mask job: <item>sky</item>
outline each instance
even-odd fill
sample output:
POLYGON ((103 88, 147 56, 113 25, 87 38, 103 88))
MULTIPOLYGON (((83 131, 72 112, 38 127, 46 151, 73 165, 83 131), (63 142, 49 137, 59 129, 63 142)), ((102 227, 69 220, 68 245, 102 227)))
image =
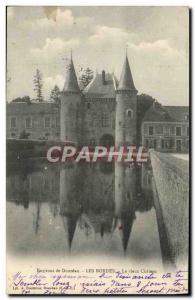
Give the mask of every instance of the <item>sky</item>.
POLYGON ((66 67, 72 48, 75 67, 78 77, 83 68, 89 67, 96 72, 100 73, 103 69, 107 72, 114 72, 119 80, 127 48, 130 65, 135 85, 139 94, 144 93, 151 95, 164 105, 189 105, 189 24, 187 7, 129 7, 116 6, 110 7, 102 6, 64 7, 19 6, 15 7, 8 7, 7 12, 7 100, 10 101, 14 98, 28 95, 32 98, 35 98, 33 87, 33 77, 37 68, 43 73, 43 94, 46 101, 52 89, 56 83, 62 90, 65 79, 66 67))

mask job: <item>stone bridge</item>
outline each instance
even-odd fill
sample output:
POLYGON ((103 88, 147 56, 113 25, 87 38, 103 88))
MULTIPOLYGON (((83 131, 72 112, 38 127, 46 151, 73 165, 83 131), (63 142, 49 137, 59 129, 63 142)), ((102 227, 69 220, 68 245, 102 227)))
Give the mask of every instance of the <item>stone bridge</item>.
POLYGON ((161 153, 151 150, 150 152, 150 156, 153 173, 153 181, 154 203, 156 208, 157 218, 160 220, 158 226, 163 224, 165 230, 160 234, 166 235, 168 242, 162 242, 161 249, 164 247, 165 252, 170 251, 172 261, 177 268, 181 268, 184 263, 186 267, 186 264, 188 260, 189 240, 189 162, 179 158, 170 154, 161 153))

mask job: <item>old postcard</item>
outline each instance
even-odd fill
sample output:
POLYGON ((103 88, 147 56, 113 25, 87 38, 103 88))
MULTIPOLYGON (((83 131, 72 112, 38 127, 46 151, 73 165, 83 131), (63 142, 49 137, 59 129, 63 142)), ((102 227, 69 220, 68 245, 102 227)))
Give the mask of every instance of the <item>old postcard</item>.
POLYGON ((189 11, 188 7, 74 6, 61 7, 51 6, 7 6, 7 48, 6 77, 7 81, 6 118, 7 169, 6 180, 7 290, 7 294, 88 295, 172 295, 190 293, 190 234, 189 160, 190 140, 189 55, 189 11))

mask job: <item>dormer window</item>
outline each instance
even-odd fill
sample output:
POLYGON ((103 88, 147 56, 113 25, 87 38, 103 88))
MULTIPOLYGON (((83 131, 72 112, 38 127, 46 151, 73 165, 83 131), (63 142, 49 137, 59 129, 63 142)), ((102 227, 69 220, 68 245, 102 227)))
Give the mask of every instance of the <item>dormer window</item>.
POLYGON ((129 109, 126 110, 126 114, 131 120, 133 117, 133 110, 129 109))

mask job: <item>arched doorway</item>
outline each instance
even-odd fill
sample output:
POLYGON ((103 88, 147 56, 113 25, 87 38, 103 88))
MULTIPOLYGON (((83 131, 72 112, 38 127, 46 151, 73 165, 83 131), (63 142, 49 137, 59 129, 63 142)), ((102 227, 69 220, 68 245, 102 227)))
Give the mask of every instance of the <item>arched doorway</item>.
POLYGON ((100 145, 103 146, 109 147, 110 146, 114 146, 115 143, 114 138, 111 134, 104 134, 100 139, 100 145))

